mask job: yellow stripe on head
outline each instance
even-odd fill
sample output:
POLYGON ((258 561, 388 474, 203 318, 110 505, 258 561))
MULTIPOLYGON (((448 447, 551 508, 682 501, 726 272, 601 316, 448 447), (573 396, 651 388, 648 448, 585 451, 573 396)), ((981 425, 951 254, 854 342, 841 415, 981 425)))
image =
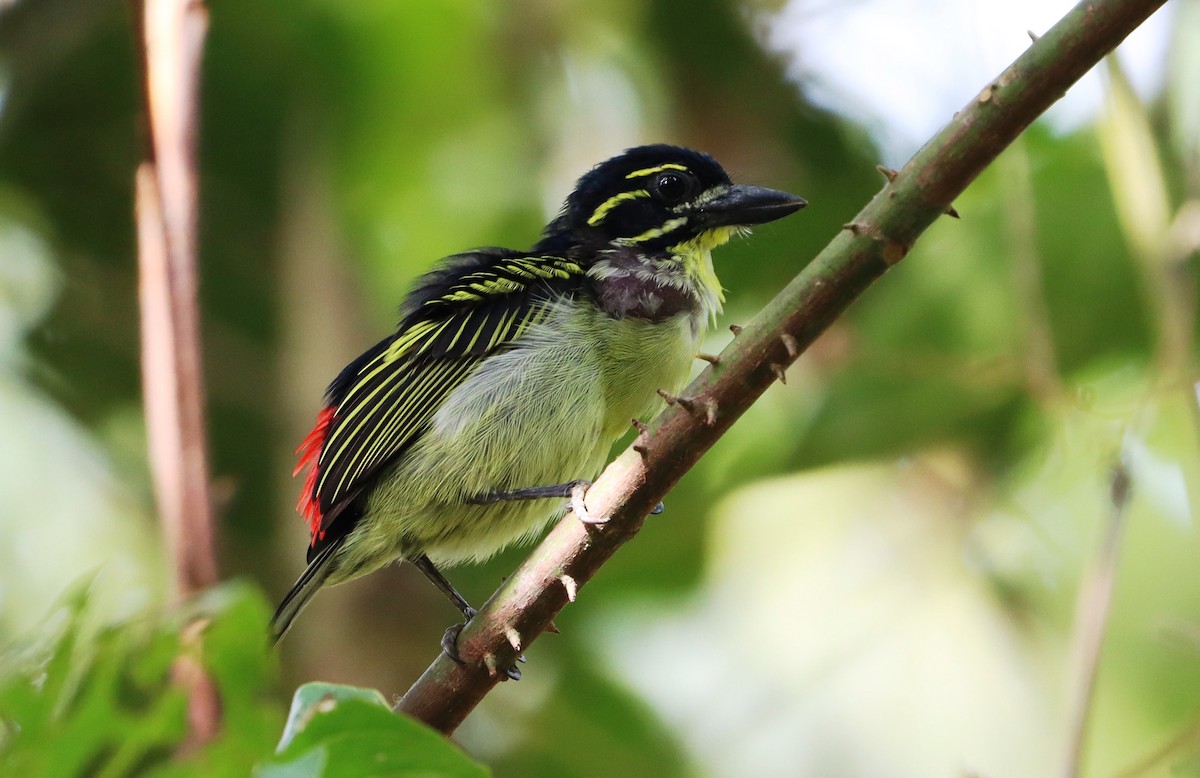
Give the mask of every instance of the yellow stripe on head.
POLYGON ((590 217, 587 221, 588 226, 596 226, 602 222, 610 210, 611 210, 623 202, 650 196, 648 191, 643 189, 639 189, 620 193, 610 198, 600 205, 590 217))
POLYGON ((649 175, 666 170, 675 170, 684 172, 688 172, 688 168, 683 165, 675 163, 667 163, 653 167, 636 170, 630 173, 625 176, 626 180, 649 175))
POLYGON ((661 226, 653 228, 636 236, 619 239, 615 242, 621 245, 636 245, 660 237, 681 227, 687 224, 689 218, 685 217, 678 217, 664 222, 661 226))

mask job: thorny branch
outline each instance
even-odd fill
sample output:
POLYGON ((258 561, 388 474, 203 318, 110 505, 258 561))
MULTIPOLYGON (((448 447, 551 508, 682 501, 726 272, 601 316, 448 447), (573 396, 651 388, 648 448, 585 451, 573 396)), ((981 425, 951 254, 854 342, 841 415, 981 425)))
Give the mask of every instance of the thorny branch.
POLYGON ((462 632, 458 644, 464 666, 440 655, 397 704, 395 708, 449 734, 505 675, 505 671, 612 554, 638 531, 647 513, 799 354, 874 281, 905 256, 918 236, 951 206, 952 200, 1030 124, 1166 0, 1084 0, 1034 43, 1012 65, 979 92, 900 172, 888 172, 886 185, 805 270, 784 289, 685 392, 686 403, 675 402, 601 476, 585 497, 591 514, 611 517, 607 524, 587 527, 570 514, 559 523, 462 632))

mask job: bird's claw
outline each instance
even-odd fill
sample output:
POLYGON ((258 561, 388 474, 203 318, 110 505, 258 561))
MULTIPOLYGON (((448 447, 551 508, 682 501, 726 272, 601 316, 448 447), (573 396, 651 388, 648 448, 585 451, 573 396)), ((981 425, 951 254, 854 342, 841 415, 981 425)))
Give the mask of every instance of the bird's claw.
POLYGON ((465 666, 465 662, 459 654, 457 644, 458 639, 461 632, 466 625, 464 624, 451 625, 443 634, 440 644, 443 653, 457 664, 465 666))
MULTIPOLYGON (((572 483, 570 494, 570 506, 572 511, 579 520, 586 525, 595 526, 601 526, 609 522, 609 517, 596 517, 588 509, 584 501, 584 496, 587 490, 591 486, 591 482, 584 480, 579 480, 572 483)), ((659 515, 665 511, 665 505, 660 500, 651 511, 651 515, 659 515)))
POLYGON ((570 493, 570 500, 571 510, 579 520, 586 525, 597 526, 607 523, 609 517, 596 517, 588 510, 584 501, 584 496, 587 490, 591 485, 591 481, 579 480, 573 483, 570 493))
MULTIPOLYGON (((453 625, 444 632, 440 644, 442 652, 453 661, 460 665, 466 665, 465 661, 459 654, 457 643, 460 635, 467 623, 453 625)), ((521 672, 515 664, 505 670, 505 680, 517 681, 521 679, 521 672)), ((476 614, 475 609, 471 608, 466 616, 468 623, 476 614)), ((522 654, 517 657, 517 662, 526 663, 526 657, 522 654)))
POLYGON ((463 613, 465 619, 464 623, 453 625, 445 630, 440 643, 442 650, 447 656, 458 664, 462 665, 466 662, 460 657, 457 646, 457 642, 460 634, 466 625, 477 613, 476 609, 467 606, 463 613))

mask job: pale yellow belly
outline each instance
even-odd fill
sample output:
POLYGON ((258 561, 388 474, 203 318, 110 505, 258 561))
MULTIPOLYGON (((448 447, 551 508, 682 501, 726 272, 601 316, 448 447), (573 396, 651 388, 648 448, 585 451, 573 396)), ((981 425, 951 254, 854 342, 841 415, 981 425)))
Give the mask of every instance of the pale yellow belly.
POLYGON ((594 309, 562 309, 543 325, 526 334, 515 349, 493 357, 452 392, 433 419, 430 429, 371 494, 367 515, 346 542, 341 554, 357 576, 400 557, 427 553, 435 563, 450 564, 489 557, 503 547, 541 532, 547 522, 564 514, 567 502, 561 498, 479 505, 466 503, 469 498, 496 492, 594 478, 605 463, 612 443, 629 429, 632 418, 647 419, 663 405, 655 390, 677 391, 687 380, 696 347, 696 321, 688 316, 655 324, 633 319, 615 320, 594 309))

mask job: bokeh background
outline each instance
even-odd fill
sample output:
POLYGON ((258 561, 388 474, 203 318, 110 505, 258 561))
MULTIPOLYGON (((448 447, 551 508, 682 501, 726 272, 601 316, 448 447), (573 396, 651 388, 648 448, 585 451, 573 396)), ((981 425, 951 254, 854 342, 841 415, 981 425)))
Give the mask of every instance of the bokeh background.
MULTIPOLYGON (((1083 750, 1086 775, 1200 775, 1200 421, 1195 384, 1195 269, 1200 221, 1200 2, 1175 0, 984 174, 896 269, 871 289, 687 476, 651 521, 529 651, 524 680, 500 686, 458 732, 459 743, 502 776, 1037 776, 1061 773, 1088 668, 1077 601, 1117 527, 1112 610, 1083 750), (1122 462, 1133 489, 1127 511, 1115 510, 1110 490, 1115 465, 1122 462)), ((529 246, 582 171, 630 145, 663 140, 710 150, 738 179, 805 195, 810 208, 720 251, 716 262, 730 301, 707 350, 714 353, 849 220, 882 184, 875 165, 897 166, 1070 4, 929 0, 640 0, 490 3, 485 0, 211 0, 201 119, 201 294, 222 575, 250 580, 274 602, 302 569, 306 532, 293 510, 292 451, 310 426, 325 385, 343 365, 390 328, 406 287, 437 258, 477 245, 529 246)), ((140 398, 132 184, 142 133, 129 5, 119 0, 0 0, 0 643, 35 635, 65 590, 87 578, 94 617, 127 620, 168 605, 169 577, 153 511, 140 398)), ((282 646, 274 696, 279 724, 294 685, 314 678, 402 692, 430 661, 454 612, 412 567, 398 567, 320 594, 282 646)), ((449 575, 470 600, 482 601, 523 556, 520 548, 449 575)))

